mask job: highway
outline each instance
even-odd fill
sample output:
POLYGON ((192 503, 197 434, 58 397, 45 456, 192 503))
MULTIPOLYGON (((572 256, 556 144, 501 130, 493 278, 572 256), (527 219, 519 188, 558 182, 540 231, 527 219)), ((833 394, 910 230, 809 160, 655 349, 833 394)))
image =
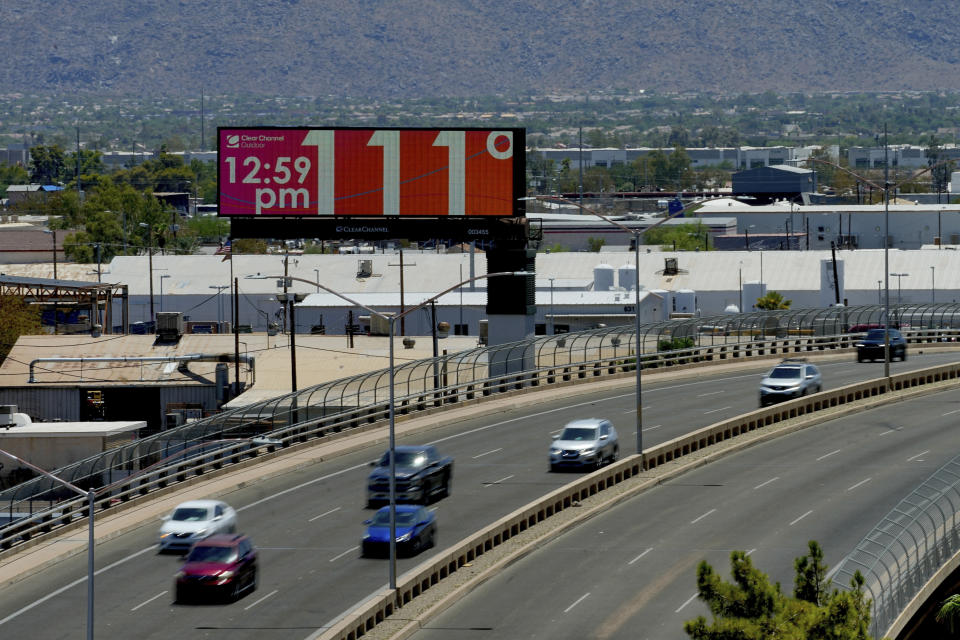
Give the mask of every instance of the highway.
POLYGON ((793 559, 805 553, 808 539, 818 540, 825 548, 825 562, 834 567, 896 503, 944 463, 957 455, 956 426, 960 403, 955 390, 858 413, 758 445, 681 476, 629 500, 580 525, 512 565, 432 621, 412 638, 431 640, 474 637, 469 631, 484 630, 483 639, 586 638, 645 640, 679 640, 687 637, 682 623, 701 614, 710 619, 709 611, 696 597, 696 565, 705 558, 728 581, 730 551, 747 550, 755 565, 781 583, 783 592, 793 593, 793 559))
MULTIPOLYGON (((812 502, 819 496, 838 493, 833 480, 848 488, 857 483, 857 465, 838 453, 845 443, 872 463, 888 447, 905 446, 899 430, 884 438, 849 418, 852 429, 836 429, 838 441, 808 460, 778 440, 759 462, 744 465, 742 457, 762 450, 756 448, 686 476, 634 500, 649 500, 638 512, 656 514, 642 531, 614 519, 603 535, 593 526, 608 517, 600 518, 506 572, 519 581, 517 570, 545 554, 558 552, 569 559, 570 548, 577 549, 575 563, 557 559, 566 574, 528 589, 524 597, 544 608, 519 630, 498 637, 547 637, 528 633, 541 615, 556 637, 582 637, 557 624, 559 614, 585 593, 592 594, 570 610, 598 624, 609 624, 608 608, 622 588, 601 597, 591 581, 596 569, 606 567, 605 578, 641 579, 642 592, 632 583, 633 610, 666 614, 693 594, 693 567, 703 554, 723 567, 730 548, 753 547, 761 568, 781 560, 788 568, 813 533, 800 533, 813 523, 829 527, 820 537, 831 541, 828 561, 848 551, 886 510, 953 451, 947 443, 935 444, 937 427, 931 426, 927 453, 902 465, 911 470, 925 469, 919 476, 884 471, 900 466, 892 459, 849 495, 857 497, 828 509, 812 502), (607 563, 626 555, 640 556, 634 564, 613 571, 607 563), (772 511, 794 506, 798 513, 776 525, 772 511), (592 547, 617 550, 593 559, 583 551, 592 547), (753 542, 740 543, 744 526, 754 523, 753 542), (555 599, 578 593, 557 612, 555 599), (738 513, 734 506, 749 499, 751 511, 738 513), (788 521, 814 510, 793 525, 788 521)), ((99 636, 142 638, 207 637, 304 638, 387 582, 386 561, 358 558, 362 521, 372 512, 363 508, 367 463, 382 451, 368 448, 221 496, 239 509, 240 530, 251 535, 260 549, 261 577, 259 590, 232 604, 190 606, 172 605, 171 580, 180 563, 175 556, 155 554, 157 522, 97 546, 96 629, 99 636)), ((453 496, 437 503, 440 549, 571 479, 569 474, 548 474, 546 456, 550 437, 570 418, 608 416, 619 430, 622 454, 633 453, 634 396, 630 385, 617 390, 583 395, 555 405, 513 409, 496 416, 463 421, 402 442, 431 442, 456 459, 453 496)), ((757 407, 757 384, 768 363, 749 370, 713 375, 707 367, 694 378, 658 382, 650 376, 644 386, 644 438, 646 447, 757 407)), ((0 635, 15 638, 76 638, 84 626, 86 558, 80 555, 0 591, 0 635)), ((883 363, 858 364, 851 358, 821 362, 825 389, 882 375, 883 363)), ((898 428, 941 415, 945 396, 936 396, 936 404, 912 404, 912 411, 886 407, 876 414, 898 428)), ((891 365, 896 372, 954 361, 956 354, 911 354, 909 361, 891 365)), ((790 438, 810 438, 810 448, 818 445, 811 432, 828 433, 821 427, 790 438)), ((424 557, 399 561, 399 573, 419 563, 424 557)), ((688 616, 699 610, 691 602, 676 615, 688 616)), ((672 615, 662 615, 664 628, 676 629, 672 615)))

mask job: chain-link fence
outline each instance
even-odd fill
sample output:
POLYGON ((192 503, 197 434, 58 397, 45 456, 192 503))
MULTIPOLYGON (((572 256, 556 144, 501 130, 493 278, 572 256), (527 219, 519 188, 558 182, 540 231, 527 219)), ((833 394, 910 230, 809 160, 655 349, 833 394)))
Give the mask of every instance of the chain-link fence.
POLYGON ((848 588, 855 572, 859 571, 865 577, 865 588, 873 602, 872 634, 879 638, 891 632, 891 627, 910 602, 946 562, 960 550, 960 513, 960 455, 940 468, 889 512, 837 567, 833 581, 843 588, 848 588))
MULTIPOLYGON (((437 358, 407 362, 394 367, 395 411, 402 415, 526 387, 564 382, 571 379, 624 374, 636 369, 638 345, 643 369, 760 356, 798 353, 850 347, 858 333, 883 324, 884 310, 879 306, 759 312, 676 319, 642 326, 639 341, 632 326, 617 326, 474 349, 437 358)), ((115 484, 164 460, 174 472, 171 481, 183 478, 186 459, 177 461, 177 453, 189 450, 202 469, 216 453, 220 441, 260 438, 274 439, 283 446, 385 419, 389 409, 389 370, 382 370, 321 384, 149 436, 58 469, 56 475, 86 490, 115 484), (197 445, 207 442, 211 447, 197 451, 197 445)), ((955 340, 960 333, 960 305, 954 304, 891 307, 891 315, 911 341, 955 340)), ((37 477, 0 492, 0 515, 9 520, 33 518, 38 513, 48 513, 74 498, 48 478, 37 477)), ((15 532, 0 519, 0 546, 8 546, 15 532)), ((129 500, 130 487, 119 485, 116 493, 129 500)), ((227 459, 236 460, 237 444, 230 444, 227 459)), ((259 445, 250 444, 252 456, 259 445)))

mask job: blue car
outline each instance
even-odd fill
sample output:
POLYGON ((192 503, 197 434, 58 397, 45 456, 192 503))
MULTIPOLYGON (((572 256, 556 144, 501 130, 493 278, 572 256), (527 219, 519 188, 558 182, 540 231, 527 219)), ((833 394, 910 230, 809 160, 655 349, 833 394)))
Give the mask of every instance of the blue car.
MULTIPOLYGON (((415 555, 424 549, 434 546, 436 533, 436 520, 435 513, 421 506, 415 505, 400 504, 396 507, 396 538, 397 552, 415 555)), ((390 528, 390 506, 384 506, 377 511, 373 518, 363 522, 368 527, 362 541, 362 555, 366 557, 377 555, 385 555, 389 553, 390 528)))

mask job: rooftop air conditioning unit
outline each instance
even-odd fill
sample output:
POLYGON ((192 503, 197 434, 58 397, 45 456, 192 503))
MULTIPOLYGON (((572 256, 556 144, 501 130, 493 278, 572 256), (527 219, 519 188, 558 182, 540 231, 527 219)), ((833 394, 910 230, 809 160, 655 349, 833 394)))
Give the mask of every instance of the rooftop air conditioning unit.
POLYGON ((373 273, 372 266, 372 259, 363 259, 358 261, 357 278, 364 278, 371 277, 373 273))
POLYGON ((157 312, 156 317, 157 335, 163 339, 168 340, 177 340, 184 334, 184 325, 183 314, 180 312, 157 312))
POLYGON ((678 266, 678 262, 677 258, 665 258, 665 266, 663 274, 666 275, 677 275, 679 272, 678 266))
POLYGON ((9 426, 14 424, 14 415, 17 411, 17 405, 0 405, 0 426, 9 426))

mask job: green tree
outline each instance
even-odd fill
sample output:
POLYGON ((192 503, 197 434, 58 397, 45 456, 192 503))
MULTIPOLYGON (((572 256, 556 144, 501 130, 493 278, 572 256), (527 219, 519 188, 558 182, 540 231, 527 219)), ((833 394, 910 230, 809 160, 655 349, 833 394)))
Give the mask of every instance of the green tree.
POLYGON ((937 622, 947 627, 951 636, 956 636, 960 628, 960 594, 954 594, 947 598, 942 604, 935 617, 937 622))
POLYGON ((12 296, 0 296, 0 364, 4 360, 18 339, 22 335, 39 334, 41 329, 40 308, 26 303, 23 298, 12 296))
POLYGON ((26 169, 19 165, 0 165, 0 197, 6 197, 6 190, 8 186, 24 184, 29 181, 29 174, 26 169))
POLYGON ((45 184, 54 184, 62 181, 66 174, 66 167, 63 149, 56 145, 47 146, 43 145, 31 147, 30 152, 31 157, 29 171, 31 182, 45 184))
POLYGON ((259 239, 252 239, 242 238, 233 240, 231 244, 231 252, 235 254, 267 254, 267 243, 259 239))
POLYGON ((588 247, 588 251, 593 252, 599 252, 605 244, 605 239, 602 238, 588 237, 587 242, 588 247))
POLYGON ((755 305, 757 309, 766 310, 778 310, 789 309, 792 302, 791 300, 785 300, 781 294, 775 291, 770 291, 765 295, 757 299, 755 305))
POLYGON ((663 250, 691 251, 709 249, 709 230, 700 220, 696 223, 668 226, 662 226, 651 229, 641 236, 643 244, 660 245, 663 250))
POLYGON ((865 596, 863 576, 857 572, 852 579, 849 591, 831 590, 825 575, 821 549, 815 542, 810 542, 808 556, 794 560, 797 571, 795 597, 787 597, 781 591, 779 583, 771 583, 767 575, 756 569, 744 551, 731 552, 731 582, 724 581, 707 562, 701 562, 697 570, 698 595, 707 605, 712 615, 712 621, 700 616, 685 623, 684 628, 688 636, 696 640, 767 640, 774 638, 785 640, 869 640, 870 600, 865 596))

